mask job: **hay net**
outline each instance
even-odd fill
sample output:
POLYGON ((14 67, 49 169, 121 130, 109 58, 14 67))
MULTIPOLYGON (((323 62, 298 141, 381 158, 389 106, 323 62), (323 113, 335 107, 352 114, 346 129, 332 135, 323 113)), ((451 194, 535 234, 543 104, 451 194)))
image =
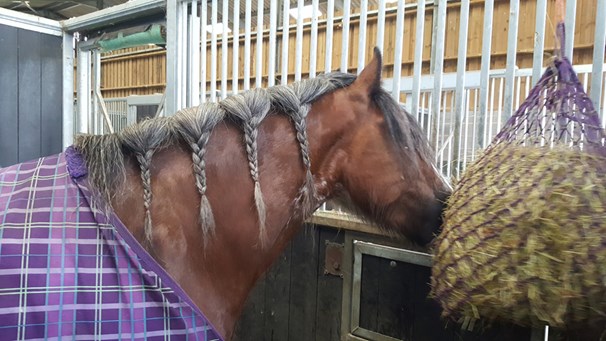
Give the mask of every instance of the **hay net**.
MULTIPOLYGON (((526 146, 546 146, 563 145, 575 149, 604 153, 604 135, 599 116, 591 100, 585 92, 569 60, 558 52, 538 82, 533 88, 528 96, 496 136, 490 147, 503 143, 517 143, 526 146)), ((561 43, 560 51, 564 51, 564 24, 560 23, 557 28, 559 39, 561 43)))
MULTIPOLYGON (((433 243, 434 261, 432 269, 431 294, 442 306, 443 316, 457 319, 465 324, 476 319, 504 320, 522 325, 542 325, 563 326, 574 322, 600 319, 606 321, 606 176, 606 148, 598 114, 578 79, 568 59, 558 54, 550 63, 543 75, 529 95, 478 159, 466 169, 447 202, 442 230, 433 243)), ((559 41, 564 42, 564 25, 558 24, 559 41)))

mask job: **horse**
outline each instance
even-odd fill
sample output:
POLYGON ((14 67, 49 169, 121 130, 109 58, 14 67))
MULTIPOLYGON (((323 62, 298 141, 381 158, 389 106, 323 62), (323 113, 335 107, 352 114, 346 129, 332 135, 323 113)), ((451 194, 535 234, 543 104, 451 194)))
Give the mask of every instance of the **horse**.
POLYGON ((433 163, 432 149, 415 120, 381 86, 382 56, 376 47, 373 58, 358 76, 334 72, 285 86, 253 89, 219 101, 184 109, 170 116, 149 119, 110 135, 77 135, 73 145, 60 154, 0 170, 0 273, 11 273, 22 288, 11 290, 7 281, 0 280, 0 296, 11 297, 0 304, 0 329, 18 338, 76 335, 90 339, 109 335, 132 338, 164 337, 172 332, 199 336, 203 332, 206 339, 229 340, 251 289, 311 215, 325 201, 338 198, 378 229, 383 229, 423 246, 429 243, 439 230, 444 202, 450 190, 433 163), (32 258, 36 251, 47 256, 42 263, 32 258), (95 246, 88 258, 76 257, 95 246), (104 267, 129 266, 127 270, 110 270, 104 267), (26 266, 41 263, 37 273, 26 266), (38 288, 29 281, 40 276, 38 288), (93 284, 81 284, 89 275, 93 284), (89 321, 83 315, 95 312, 89 321), (56 262, 61 270, 50 270, 56 262), (51 233, 41 230, 51 225, 51 233), (93 264, 84 272, 85 263, 93 264), (50 193, 52 187, 62 189, 50 193))

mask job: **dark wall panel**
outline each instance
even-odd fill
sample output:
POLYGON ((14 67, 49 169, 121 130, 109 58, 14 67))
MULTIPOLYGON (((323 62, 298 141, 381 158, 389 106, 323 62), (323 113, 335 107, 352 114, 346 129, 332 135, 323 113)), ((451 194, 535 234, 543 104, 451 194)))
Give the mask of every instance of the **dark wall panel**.
POLYGON ((18 139, 18 68, 18 52, 17 45, 18 29, 0 24, 0 167, 11 165, 18 162, 18 147, 17 143, 18 139))
POLYGON ((17 163, 61 152, 62 141, 62 38, 0 24, 0 167, 8 166, 17 163))

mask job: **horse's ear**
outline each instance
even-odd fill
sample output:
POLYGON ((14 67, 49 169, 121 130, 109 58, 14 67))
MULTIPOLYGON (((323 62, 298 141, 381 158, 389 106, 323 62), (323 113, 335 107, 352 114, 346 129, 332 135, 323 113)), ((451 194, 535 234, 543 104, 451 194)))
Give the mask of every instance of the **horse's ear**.
POLYGON ((373 58, 370 62, 362 71, 358 76, 354 83, 355 87, 363 92, 368 95, 372 95, 376 90, 380 88, 381 84, 382 62, 382 57, 379 48, 375 47, 373 52, 374 52, 373 58))

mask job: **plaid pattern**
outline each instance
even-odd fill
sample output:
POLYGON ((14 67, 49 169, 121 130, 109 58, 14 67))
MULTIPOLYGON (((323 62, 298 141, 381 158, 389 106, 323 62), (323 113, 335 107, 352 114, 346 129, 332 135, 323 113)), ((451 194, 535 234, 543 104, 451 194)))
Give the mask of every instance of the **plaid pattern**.
POLYGON ((81 168, 71 166, 82 162, 71 148, 65 153, 0 169, 0 340, 118 340, 221 340, 205 317, 178 285, 145 251, 113 213, 108 216, 94 206, 81 168))

